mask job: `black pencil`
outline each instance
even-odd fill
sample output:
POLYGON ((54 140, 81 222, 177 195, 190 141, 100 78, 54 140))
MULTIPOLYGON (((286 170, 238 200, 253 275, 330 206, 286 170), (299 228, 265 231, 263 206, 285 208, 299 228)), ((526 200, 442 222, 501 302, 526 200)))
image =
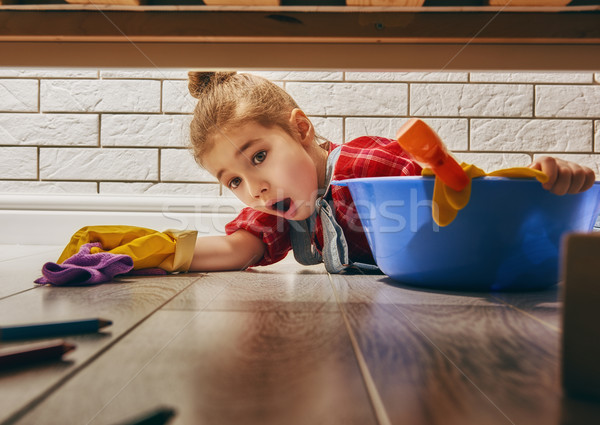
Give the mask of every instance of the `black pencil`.
POLYGON ((58 322, 54 322, 5 326, 0 327, 0 341, 5 341, 35 338, 43 338, 74 334, 96 332, 101 329, 112 324, 109 320, 95 318, 93 319, 88 319, 58 322))
POLYGON ((58 360, 62 358, 63 354, 73 350, 76 346, 73 344, 67 343, 61 340, 54 340, 46 342, 22 345, 0 349, 0 369, 2 369, 45 361, 58 360))

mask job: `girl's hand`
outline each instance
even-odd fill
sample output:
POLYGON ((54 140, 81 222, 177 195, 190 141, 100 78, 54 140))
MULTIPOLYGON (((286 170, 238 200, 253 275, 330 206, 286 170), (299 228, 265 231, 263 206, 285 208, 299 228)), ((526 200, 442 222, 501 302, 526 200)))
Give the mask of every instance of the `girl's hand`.
POLYGON ((595 174, 593 170, 587 167, 579 165, 575 163, 552 157, 541 157, 528 166, 543 172, 549 177, 549 181, 543 184, 543 188, 549 190, 553 193, 558 195, 571 194, 582 192, 590 188, 593 184, 595 180, 595 174))

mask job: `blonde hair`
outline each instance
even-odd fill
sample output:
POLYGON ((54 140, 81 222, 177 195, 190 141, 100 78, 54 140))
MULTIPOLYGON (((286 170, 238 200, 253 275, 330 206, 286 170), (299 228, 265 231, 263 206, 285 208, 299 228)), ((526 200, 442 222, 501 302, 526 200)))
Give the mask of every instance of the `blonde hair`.
MULTIPOLYGON (((289 120, 291 111, 298 106, 292 97, 280 87, 265 78, 249 74, 239 74, 235 72, 207 72, 189 71, 188 76, 188 87, 190 94, 199 100, 195 108, 193 117, 190 127, 191 146, 195 160, 200 164, 205 153, 209 151, 213 146, 211 138, 214 134, 250 122, 256 122, 266 127, 278 126, 293 136, 298 131, 291 127, 289 120)), ((324 149, 328 149, 329 143, 321 144, 324 149)), ((314 136, 318 140, 324 140, 319 136, 314 136)))

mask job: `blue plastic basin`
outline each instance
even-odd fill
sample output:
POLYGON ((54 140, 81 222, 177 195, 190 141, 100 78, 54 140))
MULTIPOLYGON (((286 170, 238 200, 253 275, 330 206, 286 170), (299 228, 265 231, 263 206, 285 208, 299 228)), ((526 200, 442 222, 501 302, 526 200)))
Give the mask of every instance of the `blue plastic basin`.
POLYGON ((592 229, 600 210, 600 182, 595 183, 587 192, 571 195, 557 196, 542 188, 536 180, 489 177, 473 179, 470 202, 447 227, 438 227, 432 219, 431 207, 434 182, 434 177, 381 177, 353 179, 333 183, 349 187, 374 257, 380 269, 391 278, 404 284, 451 290, 461 289, 482 291, 497 290, 528 290, 546 288, 559 282, 559 256, 562 236, 570 232, 588 232, 592 229))

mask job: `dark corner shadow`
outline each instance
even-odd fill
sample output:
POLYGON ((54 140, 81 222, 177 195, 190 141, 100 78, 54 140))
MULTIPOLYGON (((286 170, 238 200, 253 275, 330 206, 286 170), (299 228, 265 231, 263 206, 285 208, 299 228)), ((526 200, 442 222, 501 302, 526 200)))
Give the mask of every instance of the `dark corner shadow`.
POLYGON ((560 425, 588 425, 593 423, 597 423, 600 416, 600 400, 592 397, 577 397, 564 394, 561 403, 561 415, 560 425))

